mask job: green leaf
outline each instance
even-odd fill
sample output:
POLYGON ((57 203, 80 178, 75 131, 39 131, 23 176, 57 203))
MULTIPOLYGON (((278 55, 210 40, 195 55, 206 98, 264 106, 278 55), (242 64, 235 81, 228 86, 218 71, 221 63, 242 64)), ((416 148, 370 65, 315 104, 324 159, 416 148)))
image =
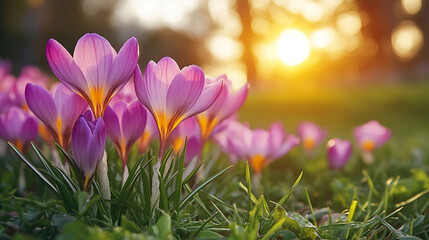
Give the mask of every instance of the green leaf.
POLYGON ((31 168, 49 187, 56 193, 58 194, 58 191, 50 181, 25 157, 15 145, 10 142, 8 142, 9 145, 19 157, 23 160, 25 164, 31 168))
POLYGON ((193 198, 199 191, 212 182, 220 176, 231 168, 232 168, 232 165, 224 169, 215 175, 211 177, 211 178, 204 182, 200 185, 186 197, 185 198, 181 203, 179 207, 179 209, 181 209, 185 206, 187 202, 193 198))

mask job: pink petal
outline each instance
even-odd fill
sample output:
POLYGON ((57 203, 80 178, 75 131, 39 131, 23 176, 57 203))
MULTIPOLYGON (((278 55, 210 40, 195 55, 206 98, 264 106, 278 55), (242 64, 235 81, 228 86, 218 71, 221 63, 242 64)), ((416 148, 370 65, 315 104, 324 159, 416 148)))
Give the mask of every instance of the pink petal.
POLYGON ((74 59, 86 78, 88 85, 102 87, 108 78, 108 74, 112 66, 113 60, 112 47, 108 41, 100 35, 93 33, 87 33, 79 39, 76 45, 73 56, 74 59))
POLYGON ((89 95, 89 92, 86 80, 84 75, 79 67, 65 48, 59 43, 55 39, 50 39, 47 44, 46 53, 47 59, 52 71, 58 78, 62 82, 72 90, 82 95, 84 94, 89 95))
POLYGON ((133 74, 137 63, 139 52, 138 42, 137 42, 136 38, 132 37, 124 44, 114 59, 113 63, 109 72, 106 84, 106 88, 114 92, 113 94, 121 90, 124 85, 129 81, 133 74))
POLYGON ((128 142, 128 146, 134 144, 137 140, 143 133, 145 129, 146 121, 147 117, 146 115, 146 111, 143 106, 140 102, 136 100, 129 104, 127 108, 122 117, 122 130, 124 139, 128 142))
POLYGON ((65 85, 59 84, 55 91, 54 96, 54 100, 62 122, 62 126, 61 130, 64 135, 67 131, 71 133, 72 128, 74 125, 77 119, 88 107, 88 105, 84 99, 78 95, 69 90, 65 85))
POLYGON ((204 86, 205 78, 202 69, 197 66, 193 65, 188 67, 183 68, 180 73, 175 76, 168 89, 166 102, 167 106, 167 112, 171 114, 177 113, 183 115, 187 113, 196 102, 199 98, 203 90, 204 86))
POLYGON ((193 106, 191 110, 189 111, 188 116, 192 116, 200 113, 206 110, 215 102, 219 95, 223 87, 223 82, 220 78, 219 81, 218 81, 211 83, 206 83, 202 92, 200 96, 193 106))

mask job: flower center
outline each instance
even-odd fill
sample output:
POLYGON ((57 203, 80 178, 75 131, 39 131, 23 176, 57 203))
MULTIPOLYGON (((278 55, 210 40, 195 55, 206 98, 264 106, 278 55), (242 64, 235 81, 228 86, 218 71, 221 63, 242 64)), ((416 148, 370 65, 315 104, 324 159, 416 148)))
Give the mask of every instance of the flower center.
POLYGON ((265 166, 265 159, 262 155, 258 154, 254 156, 253 156, 250 161, 251 166, 253 169, 255 173, 255 174, 260 173, 265 166))

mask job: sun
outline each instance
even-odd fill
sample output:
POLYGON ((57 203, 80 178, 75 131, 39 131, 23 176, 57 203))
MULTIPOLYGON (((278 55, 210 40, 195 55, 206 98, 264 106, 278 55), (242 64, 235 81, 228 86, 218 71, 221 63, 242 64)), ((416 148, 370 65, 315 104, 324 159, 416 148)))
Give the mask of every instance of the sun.
POLYGON ((307 59, 309 55, 311 50, 309 41, 306 35, 300 31, 296 29, 287 29, 282 32, 277 41, 276 47, 277 49, 277 54, 281 62, 288 66, 295 66, 303 62, 307 59))

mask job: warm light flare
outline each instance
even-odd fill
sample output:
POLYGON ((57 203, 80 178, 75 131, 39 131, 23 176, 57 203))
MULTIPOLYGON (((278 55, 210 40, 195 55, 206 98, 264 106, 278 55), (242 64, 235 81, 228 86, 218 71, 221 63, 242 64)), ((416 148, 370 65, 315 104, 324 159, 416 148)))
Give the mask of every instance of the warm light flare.
POLYGON ((305 61, 308 57, 310 53, 310 44, 308 39, 306 35, 300 31, 296 29, 288 29, 284 30, 277 41, 277 54, 280 60, 286 65, 291 66, 295 66, 305 61))

